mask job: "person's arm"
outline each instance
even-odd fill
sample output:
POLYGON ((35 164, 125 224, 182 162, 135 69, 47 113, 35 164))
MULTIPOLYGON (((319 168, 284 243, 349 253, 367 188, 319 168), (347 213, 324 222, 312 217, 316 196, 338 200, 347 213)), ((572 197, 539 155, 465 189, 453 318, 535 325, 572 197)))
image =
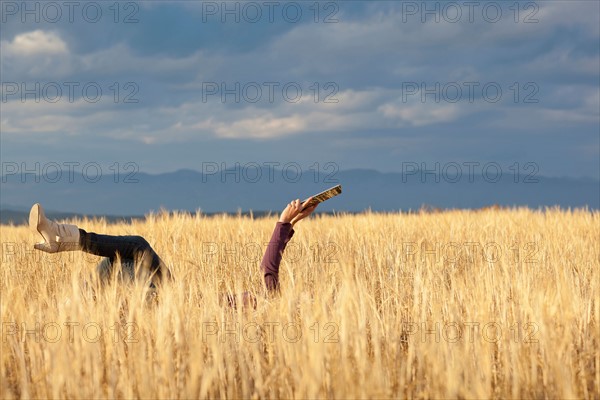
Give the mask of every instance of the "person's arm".
POLYGON ((268 291, 276 291, 279 287, 279 268, 282 258, 283 252, 287 244, 292 237, 294 233, 291 223, 277 222, 262 260, 261 266, 264 276, 265 285, 268 291))
POLYGON ((268 291, 276 291, 279 287, 279 268, 286 245, 291 239, 294 234, 293 226, 302 219, 308 216, 315 210, 317 206, 309 208, 302 212, 302 203, 298 199, 289 203, 280 216, 267 247, 261 264, 261 268, 264 274, 265 285, 268 291))

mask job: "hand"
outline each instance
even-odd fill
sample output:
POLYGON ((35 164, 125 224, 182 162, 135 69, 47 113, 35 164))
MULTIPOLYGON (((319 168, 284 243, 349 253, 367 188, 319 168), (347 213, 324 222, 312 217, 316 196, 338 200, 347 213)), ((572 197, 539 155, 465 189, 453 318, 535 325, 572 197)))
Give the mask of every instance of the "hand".
POLYGON ((281 214, 279 221, 284 223, 288 222, 293 225, 299 221, 310 215, 317 207, 317 205, 311 207, 301 211, 305 204, 312 199, 312 197, 308 199, 302 204, 299 199, 294 200, 288 204, 281 214))
MULTIPOLYGON (((318 204, 315 205, 304 210, 299 213, 294 218, 291 222, 292 226, 296 223, 303 219, 307 217, 317 208, 318 204)), ((300 209, 302 209, 305 203, 307 202, 305 202, 300 209)), ((310 200, 309 198, 307 201, 310 200)))

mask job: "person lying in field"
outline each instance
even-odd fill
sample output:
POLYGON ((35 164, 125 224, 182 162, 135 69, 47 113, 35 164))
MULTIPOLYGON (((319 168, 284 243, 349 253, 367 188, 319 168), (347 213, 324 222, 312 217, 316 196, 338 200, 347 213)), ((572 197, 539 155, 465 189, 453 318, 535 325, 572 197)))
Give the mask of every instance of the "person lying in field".
MULTIPOLYGON (((35 249, 49 253, 54 253, 66 251, 80 251, 104 257, 97 268, 101 281, 106 282, 113 273, 113 267, 116 261, 120 259, 122 270, 132 278, 143 279, 149 279, 151 288, 155 288, 166 280, 172 279, 172 275, 170 270, 146 240, 141 236, 116 236, 99 234, 85 231, 75 225, 58 223, 47 219, 41 204, 37 203, 32 206, 29 217, 29 226, 43 237, 43 241, 34 245, 35 249)), ((281 213, 261 263, 265 286, 268 292, 277 292, 279 288, 279 269, 285 247, 294 234, 294 225, 311 214, 316 209, 317 205, 307 208, 302 212, 303 208, 313 197, 301 203, 299 199, 291 201, 281 213)), ((228 296, 229 305, 236 301, 228 296)), ((248 301, 244 293, 244 304, 248 301)))

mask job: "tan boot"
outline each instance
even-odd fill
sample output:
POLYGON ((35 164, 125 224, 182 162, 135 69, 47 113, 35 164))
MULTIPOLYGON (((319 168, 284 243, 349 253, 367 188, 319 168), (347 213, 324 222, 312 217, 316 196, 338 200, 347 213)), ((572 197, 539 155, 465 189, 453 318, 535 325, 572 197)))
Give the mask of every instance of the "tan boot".
POLYGON ((32 206, 29 217, 29 224, 30 228, 38 232, 44 238, 44 242, 35 244, 33 248, 46 252, 51 253, 80 250, 81 248, 79 243, 80 235, 78 227, 74 225, 64 224, 59 224, 46 218, 42 207, 38 202, 32 206))

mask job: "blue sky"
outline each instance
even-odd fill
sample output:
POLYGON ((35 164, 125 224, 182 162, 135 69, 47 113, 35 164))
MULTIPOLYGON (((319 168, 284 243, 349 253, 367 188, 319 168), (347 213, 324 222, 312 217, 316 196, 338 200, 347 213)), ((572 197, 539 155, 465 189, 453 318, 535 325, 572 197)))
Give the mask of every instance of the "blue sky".
POLYGON ((315 163, 335 162, 340 170, 363 168, 401 172, 402 163, 495 162, 507 169, 515 163, 535 162, 543 176, 599 177, 600 143, 600 13, 598 1, 482 2, 410 2, 392 1, 312 2, 119 2, 75 2, 72 10, 59 1, 53 6, 29 2, 30 12, 22 9, 23 2, 3 2, 0 44, 2 73, 1 152, 2 162, 33 163, 97 162, 103 165, 135 162, 141 171, 156 173, 186 168, 201 170, 203 162, 233 163, 297 162, 307 169, 315 163))

